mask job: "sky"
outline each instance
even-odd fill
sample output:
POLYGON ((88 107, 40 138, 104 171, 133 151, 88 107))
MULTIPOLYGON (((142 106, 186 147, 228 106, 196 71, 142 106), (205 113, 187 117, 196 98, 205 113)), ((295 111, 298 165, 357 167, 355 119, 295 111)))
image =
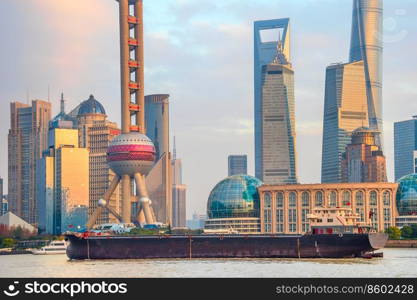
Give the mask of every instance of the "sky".
MULTIPOLYGON (((144 0, 145 44, 145 94, 170 93, 170 131, 177 141, 177 156, 183 160, 183 180, 187 187, 187 214, 189 219, 194 212, 204 214, 209 193, 216 183, 227 176, 227 157, 231 154, 248 154, 249 174, 254 174, 253 100, 253 21, 290 17, 292 40, 292 61, 295 72, 295 90, 298 173, 300 183, 320 183, 322 127, 324 96, 325 67, 332 63, 348 61, 352 10, 352 0, 144 0)), ((68 111, 93 94, 105 107, 110 120, 120 123, 119 49, 117 1, 110 0, 0 0, 0 140, 0 176, 7 179, 7 135, 10 125, 9 114, 11 101, 25 102, 30 99, 50 100, 53 105, 53 114, 58 114, 60 93, 64 91, 68 111)), ((394 180, 393 141, 393 122, 409 119, 417 113, 417 60, 415 54, 417 47, 417 0, 384 0, 384 72, 383 76, 384 138, 389 180, 394 180)))

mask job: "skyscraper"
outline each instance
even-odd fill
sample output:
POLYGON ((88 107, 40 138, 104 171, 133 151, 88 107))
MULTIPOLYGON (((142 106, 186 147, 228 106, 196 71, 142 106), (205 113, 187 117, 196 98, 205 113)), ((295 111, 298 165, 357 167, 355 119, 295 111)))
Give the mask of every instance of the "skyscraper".
POLYGON ((247 175, 247 155, 230 155, 228 158, 228 175, 229 177, 235 175, 247 175))
POLYGON ((172 224, 172 192, 171 155, 169 149, 169 95, 163 94, 157 94, 153 95, 149 95, 145 97, 145 120, 146 134, 153 141, 156 151, 156 162, 152 169, 146 177, 146 182, 153 209, 157 221, 168 224, 172 224))
POLYGON ((186 227, 186 196, 187 186, 183 184, 182 179, 182 160, 177 158, 176 143, 175 136, 174 138, 173 158, 171 162, 172 178, 172 227, 186 227))
POLYGON ((395 173, 395 180, 398 180, 402 177, 413 173, 417 173, 416 167, 417 165, 417 121, 417 116, 415 116, 410 120, 408 120, 394 123, 394 139, 395 173))
POLYGON ((35 183, 36 165, 36 161, 42 157, 42 152, 47 149, 47 145, 49 122, 51 118, 51 104, 47 102, 39 100, 33 100, 31 106, 17 102, 12 102, 10 107, 11 109, 11 125, 8 136, 8 188, 9 194, 8 198, 10 211, 22 218, 26 221, 33 224, 37 224, 36 192, 35 183))
POLYGON ((342 182, 360 183, 361 182, 387 182, 386 165, 386 160, 380 146, 376 145, 376 140, 379 133, 368 128, 357 128, 352 134, 352 139, 351 143, 347 145, 346 150, 343 156, 342 165, 342 182))
MULTIPOLYGON (((101 103, 95 99, 92 94, 88 99, 84 101, 71 112, 68 114, 72 117, 76 117, 77 121, 77 126, 79 134, 79 148, 88 148, 89 154, 89 216, 97 208, 98 202, 103 196, 110 184, 115 174, 109 167, 107 163, 107 149, 109 144, 115 136, 120 135, 120 130, 115 123, 108 120, 105 109, 101 103)), ((117 212, 121 211, 121 189, 119 185, 109 200, 109 206, 117 212)), ((99 217, 97 224, 113 222, 117 222, 116 218, 105 209, 99 217)))
POLYGON ((43 232, 51 234, 61 234, 61 232, 79 230, 85 228, 88 214, 89 198, 89 151, 85 148, 79 148, 78 130, 69 128, 51 126, 49 133, 49 149, 44 153, 44 157, 38 161, 36 178, 37 182, 37 195, 39 218, 39 229, 43 232))
POLYGON ((294 82, 294 73, 290 60, 290 44, 289 19, 276 20, 255 22, 255 145, 255 167, 256 177, 262 180, 265 184, 292 183, 297 183, 296 162, 294 82), (267 40, 262 31, 277 29, 283 29, 275 32, 276 36, 272 36, 272 41, 267 40))
POLYGON ((291 59, 290 44, 290 25, 289 18, 259 21, 254 22, 254 83, 255 115, 255 176, 267 183, 296 183, 295 139, 294 96, 293 71, 290 63, 291 59))
MULTIPOLYGON (((353 7, 352 28, 350 52, 350 62, 364 61, 364 70, 369 122, 369 128, 383 133, 382 110, 382 71, 383 65, 382 61, 383 43, 382 24, 383 26, 383 0, 353 0, 353 7)), ((376 139, 377 145, 382 146, 382 136, 376 139)))
POLYGON ((364 65, 362 61, 344 64, 333 64, 326 69, 326 78, 323 131, 322 152, 322 164, 321 175, 323 183, 334 183, 341 182, 342 178, 341 166, 342 156, 351 140, 351 133, 359 127, 368 127, 368 121, 367 100, 365 82, 364 65))

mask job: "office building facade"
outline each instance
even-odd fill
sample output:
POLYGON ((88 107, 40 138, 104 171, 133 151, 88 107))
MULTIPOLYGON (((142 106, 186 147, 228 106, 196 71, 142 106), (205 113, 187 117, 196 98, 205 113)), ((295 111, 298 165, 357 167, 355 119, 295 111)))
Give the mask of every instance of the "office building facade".
POLYGON ((37 193, 39 221, 39 228, 42 232, 50 234, 60 234, 67 231, 75 231, 85 229, 88 215, 89 199, 89 151, 85 148, 79 148, 78 129, 58 128, 51 127, 49 133, 49 149, 44 153, 44 157, 38 161, 37 174, 36 173, 37 185, 37 193))
MULTIPOLYGON (((72 111, 68 115, 76 119, 79 138, 79 148, 86 148, 89 152, 89 214, 90 216, 97 207, 99 199, 101 199, 107 190, 115 174, 109 167, 107 163, 107 150, 110 143, 114 137, 118 136, 121 132, 115 123, 108 120, 105 109, 101 103, 95 99, 92 94, 88 99, 84 101, 72 111)), ((121 212, 121 188, 118 186, 109 201, 109 206, 117 212, 121 212)), ((96 224, 111 223, 116 223, 119 221, 105 209, 98 219, 96 224)))
POLYGON ((342 167, 342 182, 387 182, 386 161, 385 156, 384 156, 380 146, 376 145, 377 138, 380 133, 368 128, 359 128, 352 133, 352 139, 351 143, 347 145, 345 153, 343 154, 342 167))
POLYGON ((172 198, 172 182, 171 159, 169 139, 169 95, 163 94, 145 95, 145 123, 147 136, 151 139, 155 146, 156 152, 156 161, 154 166, 145 179, 150 199, 152 199, 152 206, 157 221, 166 224, 172 224, 172 211, 173 207, 172 198))
POLYGON ((235 175, 247 175, 247 155, 230 155, 228 158, 228 175, 229 177, 235 175))
POLYGON ((39 100, 35 100, 29 105, 13 101, 10 105, 10 119, 11 123, 8 138, 8 196, 9 210, 29 223, 37 225, 36 188, 35 184, 36 172, 36 163, 38 159, 42 158, 42 152, 47 149, 47 146, 49 122, 51 118, 51 104, 47 102, 39 100))
POLYGON ((350 52, 349 62, 363 61, 364 65, 364 76, 367 101, 367 109, 369 121, 369 127, 381 133, 380 137, 377 137, 376 144, 382 148, 383 131, 382 108, 382 78, 383 64, 382 60, 383 52, 383 0, 354 0, 353 5, 352 26, 350 52))
POLYGON ((323 126, 322 153, 322 158, 321 179, 322 183, 336 183, 342 181, 342 168, 341 164, 346 147, 351 141, 351 136, 353 131, 361 127, 368 127, 368 121, 367 100, 365 83, 364 66, 363 61, 344 64, 334 64, 328 67, 326 71, 324 115, 323 126))
POLYGON ((417 116, 415 116, 410 120, 408 120, 394 123, 394 145, 395 167, 395 180, 397 181, 404 176, 414 173, 417 173, 417 116))
POLYGON ((255 23, 255 150, 255 176, 266 183, 297 183, 296 167, 295 116, 294 83, 294 73, 290 61, 290 30, 289 19, 278 19, 280 20, 259 21, 255 23), (272 41, 263 38, 263 31, 279 29, 272 41))
POLYGON ((171 168, 172 176, 171 174, 172 182, 172 223, 173 227, 187 227, 186 214, 187 211, 186 206, 186 201, 187 185, 183 184, 182 177, 182 163, 181 159, 178 159, 177 156, 176 141, 174 136, 173 158, 171 162, 171 168))
POLYGON ((314 207, 326 207, 330 208, 343 207, 351 208, 354 213, 358 214, 359 222, 370 226, 376 230, 382 232, 389 227, 395 226, 395 220, 398 214, 395 203, 395 198, 398 186, 396 183, 340 183, 336 184, 311 184, 289 185, 264 185, 258 188, 260 199, 260 213, 261 233, 284 234, 304 234, 310 230, 309 221, 306 217, 314 207))

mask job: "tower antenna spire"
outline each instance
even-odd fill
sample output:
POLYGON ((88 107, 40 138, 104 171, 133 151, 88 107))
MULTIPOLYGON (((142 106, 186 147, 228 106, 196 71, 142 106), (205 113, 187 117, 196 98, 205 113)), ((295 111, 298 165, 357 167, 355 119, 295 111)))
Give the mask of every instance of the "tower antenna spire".
POLYGON ((174 135, 173 148, 173 159, 176 160, 176 138, 174 135))

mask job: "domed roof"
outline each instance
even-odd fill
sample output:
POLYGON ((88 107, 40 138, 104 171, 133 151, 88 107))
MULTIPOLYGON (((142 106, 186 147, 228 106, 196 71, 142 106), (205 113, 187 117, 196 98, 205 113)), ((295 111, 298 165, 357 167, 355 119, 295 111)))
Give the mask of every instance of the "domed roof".
POLYGON ((398 181, 399 185, 397 193, 396 200, 398 211, 400 215, 417 215, 417 174, 410 174, 399 179, 398 181))
POLYGON ((257 178, 247 175, 236 175, 227 178, 219 182, 212 190, 209 197, 207 207, 207 214, 210 219, 221 218, 255 217, 259 217, 259 196, 257 188, 262 185, 262 182, 257 178))
POLYGON ((89 99, 88 99, 81 103, 78 111, 78 115, 93 114, 101 114, 105 115, 106 114, 105 110, 103 106, 100 102, 95 99, 93 95, 90 95, 89 99))

